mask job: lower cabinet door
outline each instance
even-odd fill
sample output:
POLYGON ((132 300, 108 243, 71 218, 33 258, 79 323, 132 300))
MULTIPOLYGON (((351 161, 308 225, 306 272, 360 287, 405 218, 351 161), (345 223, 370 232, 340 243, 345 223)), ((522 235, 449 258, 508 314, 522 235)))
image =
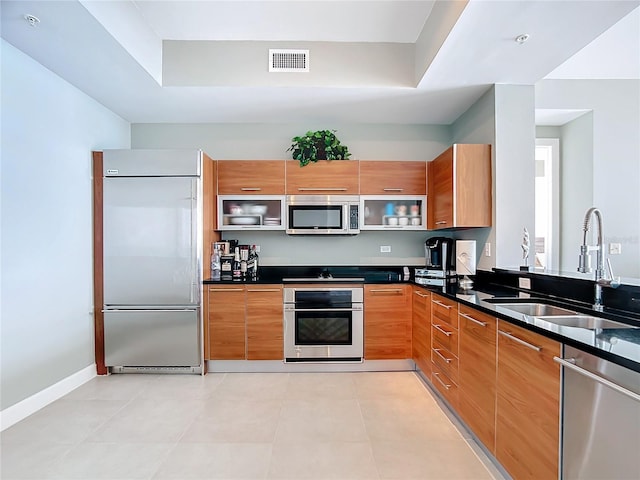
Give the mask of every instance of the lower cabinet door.
POLYGON ((407 285, 365 285, 364 290, 364 354, 366 360, 381 359, 411 359, 411 287, 407 285))
POLYGON ((247 360, 283 360, 283 297, 281 285, 261 285, 259 286, 247 286, 246 309, 247 349, 247 360))
POLYGON ((459 398, 459 414, 462 419, 490 452, 495 452, 496 392, 496 318, 460 304, 459 321, 459 385, 460 389, 459 398))
POLYGON ((496 439, 496 458, 515 480, 526 479, 534 480, 558 478, 559 460, 560 366, 553 360, 553 356, 560 356, 561 347, 559 343, 530 331, 521 328, 499 319, 498 330, 497 404, 496 439))
POLYGON ((235 287, 217 286, 208 288, 208 325, 209 353, 210 359, 219 360, 242 360, 246 359, 245 328, 245 289, 241 286, 235 287))

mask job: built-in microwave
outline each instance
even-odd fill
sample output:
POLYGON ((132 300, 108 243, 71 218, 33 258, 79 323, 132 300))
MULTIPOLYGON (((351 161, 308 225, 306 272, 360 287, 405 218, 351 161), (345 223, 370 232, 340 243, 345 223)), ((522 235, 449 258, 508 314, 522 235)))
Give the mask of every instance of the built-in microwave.
POLYGON ((352 235, 359 233, 359 196, 355 195, 288 195, 286 199, 287 234, 319 234, 352 235))

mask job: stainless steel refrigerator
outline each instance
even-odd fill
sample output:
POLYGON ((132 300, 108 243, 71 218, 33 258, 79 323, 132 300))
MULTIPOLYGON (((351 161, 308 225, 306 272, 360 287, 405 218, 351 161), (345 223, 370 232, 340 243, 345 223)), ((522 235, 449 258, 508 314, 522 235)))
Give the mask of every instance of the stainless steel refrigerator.
POLYGON ((105 364, 114 373, 137 372, 202 373, 203 357, 201 303, 202 249, 202 187, 203 153, 198 150, 104 150, 103 155, 103 206, 104 332, 105 364))

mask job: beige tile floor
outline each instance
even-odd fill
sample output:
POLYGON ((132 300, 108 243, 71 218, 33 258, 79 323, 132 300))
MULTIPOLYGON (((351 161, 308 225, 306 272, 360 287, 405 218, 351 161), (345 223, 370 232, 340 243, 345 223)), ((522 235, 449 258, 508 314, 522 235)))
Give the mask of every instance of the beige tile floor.
POLYGON ((465 432, 460 432, 445 413, 430 391, 413 372, 360 372, 356 373, 250 373, 210 374, 206 376, 118 375, 96 378, 2 433, 0 479, 21 479, 128 479, 272 479, 365 480, 456 479, 478 480, 502 478, 465 432))

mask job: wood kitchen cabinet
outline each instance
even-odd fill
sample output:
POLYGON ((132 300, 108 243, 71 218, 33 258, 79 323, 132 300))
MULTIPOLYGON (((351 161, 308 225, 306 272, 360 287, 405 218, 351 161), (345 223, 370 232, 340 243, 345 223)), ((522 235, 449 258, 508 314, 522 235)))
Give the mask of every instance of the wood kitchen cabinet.
POLYGON ((438 229, 460 227, 489 227, 492 223, 492 182, 490 145, 478 144, 455 144, 428 164, 428 190, 427 194, 429 199, 428 216, 428 229, 438 229))
POLYGON ((381 359, 407 359, 411 357, 411 285, 397 285, 371 284, 364 286, 364 356, 366 360, 381 359))
POLYGON ((242 360, 246 358, 246 346, 245 339, 246 335, 245 322, 245 290, 243 286, 228 286, 224 285, 214 286, 208 285, 208 316, 207 320, 208 328, 207 334, 209 359, 232 360, 242 360))
POLYGON ((206 312, 207 320, 207 348, 205 358, 213 360, 283 360, 283 310, 282 285, 266 285, 208 285, 208 299, 206 312))
POLYGON ((285 195, 285 160, 218 160, 218 195, 285 195))
POLYGON ((360 161, 360 194, 365 195, 426 195, 426 162, 420 161, 360 161))
POLYGON ((325 195, 329 194, 342 195, 359 194, 359 160, 323 160, 300 167, 298 160, 291 160, 286 162, 286 193, 290 195, 325 195))
POLYGON ((425 288, 413 286, 412 309, 412 357, 417 366, 427 378, 431 378, 431 361, 430 357, 431 343, 431 293, 425 288))
POLYGON ((559 456, 560 367, 552 358, 560 355, 561 345, 556 341, 498 319, 497 354, 497 411, 495 457, 515 480, 526 479, 558 479, 559 456))
POLYGON ((459 377, 458 412, 463 420, 482 442, 489 451, 494 453, 495 449, 496 393, 496 373, 497 369, 496 354, 496 341, 497 319, 489 315, 464 305, 459 304, 459 377))
POLYGON ((247 360, 280 360, 284 359, 283 346, 283 300, 282 285, 254 285, 246 287, 246 326, 247 360))
POLYGON ((432 373, 432 383, 448 401, 454 409, 458 409, 458 388, 459 384, 458 375, 459 366, 458 351, 458 303, 440 295, 433 293, 431 301, 431 351, 432 373))

